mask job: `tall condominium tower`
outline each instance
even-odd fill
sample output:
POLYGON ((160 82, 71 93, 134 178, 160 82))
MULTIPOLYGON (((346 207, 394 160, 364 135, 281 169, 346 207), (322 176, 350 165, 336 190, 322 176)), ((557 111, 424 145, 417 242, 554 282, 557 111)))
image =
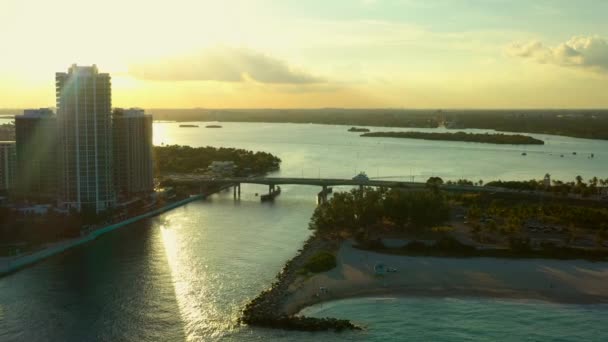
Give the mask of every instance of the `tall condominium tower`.
POLYGON ((9 191, 13 189, 15 172, 16 167, 15 146, 15 141, 0 141, 0 192, 4 192, 9 191))
POLYGON ((72 65, 66 73, 56 73, 56 94, 58 115, 59 137, 59 158, 60 164, 59 199, 60 205, 70 209, 98 213, 114 206, 115 200, 112 165, 111 88, 110 76, 106 73, 99 73, 96 66, 86 67, 72 65))
POLYGON ((20 197, 31 199, 55 199, 57 188, 57 132, 57 125, 56 118, 52 110, 46 108, 25 110, 23 115, 15 116, 17 163, 16 190, 20 197))
POLYGON ((116 108, 113 114, 114 163, 114 170, 115 180, 118 192, 121 198, 128 199, 138 195, 148 194, 153 191, 154 187, 153 179, 152 144, 152 116, 144 113, 144 110, 135 108, 129 109, 124 109, 116 108))

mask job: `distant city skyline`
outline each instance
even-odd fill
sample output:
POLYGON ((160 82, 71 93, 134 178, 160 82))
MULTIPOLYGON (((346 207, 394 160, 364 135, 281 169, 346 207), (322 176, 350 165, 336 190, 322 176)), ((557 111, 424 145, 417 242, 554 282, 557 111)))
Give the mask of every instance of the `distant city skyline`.
POLYGON ((113 105, 117 107, 172 108, 316 108, 324 107, 463 108, 608 108, 608 26, 604 17, 608 10, 608 2, 600 0, 567 1, 563 0, 528 1, 482 0, 428 1, 423 0, 293 1, 247 0, 211 1, 180 0, 158 3, 110 0, 95 5, 94 16, 70 16, 68 20, 57 20, 81 3, 74 0, 32 3, 26 1, 4 0, 0 14, 0 38, 2 50, 0 69, 0 108, 33 108, 54 106, 52 74, 70 64, 95 65, 112 74, 113 105))

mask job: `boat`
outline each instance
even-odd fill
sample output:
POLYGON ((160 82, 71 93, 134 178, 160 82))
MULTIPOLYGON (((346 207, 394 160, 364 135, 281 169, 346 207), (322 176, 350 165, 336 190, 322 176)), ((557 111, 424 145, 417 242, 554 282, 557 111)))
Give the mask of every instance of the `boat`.
POLYGON ((208 128, 222 128, 222 126, 220 125, 208 125, 204 127, 208 128))
POLYGON ((523 153, 520 155, 525 156, 528 154, 526 152, 521 152, 523 153))
POLYGON ((572 152, 573 155, 577 155, 577 152, 572 152))
POLYGON ((182 124, 178 126, 181 128, 196 128, 200 127, 198 125, 186 124, 182 124))

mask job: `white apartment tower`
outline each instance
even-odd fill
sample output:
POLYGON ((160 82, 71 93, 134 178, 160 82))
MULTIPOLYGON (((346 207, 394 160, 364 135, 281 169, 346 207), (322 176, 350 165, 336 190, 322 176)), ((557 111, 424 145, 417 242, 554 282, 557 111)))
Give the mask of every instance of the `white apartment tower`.
POLYGON ((68 209, 99 213, 115 205, 115 195, 113 177, 111 102, 111 85, 109 73, 99 73, 96 66, 85 67, 72 65, 67 72, 56 73, 57 118, 59 131, 59 204, 68 209))

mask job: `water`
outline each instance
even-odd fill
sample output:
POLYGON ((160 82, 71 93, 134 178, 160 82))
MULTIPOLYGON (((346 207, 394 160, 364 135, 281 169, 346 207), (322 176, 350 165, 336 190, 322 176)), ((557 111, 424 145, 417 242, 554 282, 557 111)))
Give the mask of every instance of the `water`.
MULTIPOLYGON (((585 179, 595 177, 608 178, 608 141, 603 141, 534 134, 530 135, 545 141, 545 145, 500 145, 458 142, 450 142, 387 138, 360 138, 358 133, 347 132, 348 127, 308 124, 228 123, 221 123, 223 129, 206 129, 203 122, 199 128, 179 128, 179 123, 157 123, 154 127, 154 144, 185 144, 193 146, 225 146, 267 151, 280 156, 283 160, 282 169, 277 175, 295 177, 351 177, 363 169, 371 177, 424 181, 433 175, 449 179, 467 178, 475 181, 535 179, 542 179, 547 172, 555 179, 572 180, 579 174, 585 179), (521 156, 524 151, 528 156, 521 156)), ((373 131, 449 131, 439 129, 369 128, 373 131)), ((469 132, 484 133, 488 130, 463 130, 469 132)))
MULTIPOLYGON (((307 224, 314 207, 317 187, 286 186, 275 204, 261 204, 254 194, 266 191, 265 186, 243 185, 241 202, 233 202, 231 191, 223 193, 121 229, 94 242, 0 279, 0 341, 86 341, 90 340, 137 341, 217 340, 240 341, 370 340, 374 341, 397 340, 483 341, 504 340, 602 341, 608 339, 608 306, 569 305, 470 298, 365 298, 327 303, 305 309, 306 315, 348 318, 368 328, 362 332, 312 334, 278 331, 238 326, 239 310, 247 301, 269 285, 286 260, 290 259, 308 236, 307 224)), ((179 128, 173 123, 155 124, 155 143, 226 146, 268 151, 281 156, 283 163, 279 176, 303 176, 351 177, 356 170, 366 170, 370 176, 423 177, 433 174, 448 178, 496 179, 542 177, 547 171, 565 180, 580 174, 588 178, 606 170, 608 143, 550 136, 546 145, 527 148, 528 157, 521 156, 522 147, 384 139, 359 138, 344 127, 308 125, 222 123, 224 129, 179 128), (595 153, 595 159, 587 159, 584 153, 595 153), (561 158, 556 153, 570 153, 561 158)))

